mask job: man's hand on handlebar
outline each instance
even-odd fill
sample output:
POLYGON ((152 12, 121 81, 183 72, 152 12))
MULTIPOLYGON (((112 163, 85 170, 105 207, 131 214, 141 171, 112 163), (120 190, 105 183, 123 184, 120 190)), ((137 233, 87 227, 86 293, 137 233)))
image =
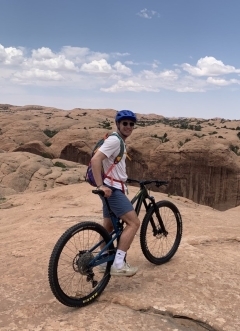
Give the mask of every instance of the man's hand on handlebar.
POLYGON ((109 198, 111 196, 112 192, 112 190, 108 187, 104 185, 100 185, 102 186, 98 187, 98 190, 100 190, 104 192, 104 197, 109 198))

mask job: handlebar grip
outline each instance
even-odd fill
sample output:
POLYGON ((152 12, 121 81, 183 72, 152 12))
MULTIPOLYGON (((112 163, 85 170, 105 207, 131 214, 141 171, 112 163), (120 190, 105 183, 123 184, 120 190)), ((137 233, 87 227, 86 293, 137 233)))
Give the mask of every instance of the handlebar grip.
POLYGON ((103 190, 95 189, 96 190, 92 190, 92 193, 100 195, 101 195, 103 198, 105 194, 103 190))

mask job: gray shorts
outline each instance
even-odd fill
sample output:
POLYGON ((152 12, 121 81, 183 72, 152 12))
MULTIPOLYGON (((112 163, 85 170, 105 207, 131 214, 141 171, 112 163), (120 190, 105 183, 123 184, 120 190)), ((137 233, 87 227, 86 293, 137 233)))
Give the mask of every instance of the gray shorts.
MULTIPOLYGON (((133 206, 130 201, 124 193, 119 189, 114 188, 104 184, 110 188, 111 188, 112 192, 111 196, 108 199, 109 204, 111 209, 115 215, 119 218, 128 212, 134 210, 133 206)), ((103 217, 106 218, 110 218, 109 212, 104 198, 101 197, 103 204, 103 217)))

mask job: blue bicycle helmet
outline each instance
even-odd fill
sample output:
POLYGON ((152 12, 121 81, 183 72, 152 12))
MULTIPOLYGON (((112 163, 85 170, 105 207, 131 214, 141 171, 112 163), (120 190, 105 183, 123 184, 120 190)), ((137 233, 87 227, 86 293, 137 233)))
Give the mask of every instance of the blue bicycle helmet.
POLYGON ((116 123, 121 121, 124 120, 130 120, 134 122, 135 123, 137 122, 137 118, 135 114, 132 111, 128 110, 122 110, 118 112, 117 113, 115 119, 115 121, 116 123))

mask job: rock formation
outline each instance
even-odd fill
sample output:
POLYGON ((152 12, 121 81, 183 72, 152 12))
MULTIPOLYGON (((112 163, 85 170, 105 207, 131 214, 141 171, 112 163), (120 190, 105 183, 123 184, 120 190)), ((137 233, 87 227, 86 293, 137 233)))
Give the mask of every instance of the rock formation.
MULTIPOLYGON (((139 121, 133 133, 127 141, 128 153, 132 160, 128 162, 128 176, 136 178, 155 178, 169 180, 168 194, 182 196, 201 204, 207 205, 220 210, 224 210, 240 205, 240 121, 233 121, 221 119, 206 120, 202 119, 171 119, 152 114, 148 115, 137 114, 139 121)), ((19 107, 8 105, 0 105, 0 148, 2 152, 1 159, 7 157, 5 152, 28 152, 48 158, 59 158, 81 164, 86 166, 89 162, 91 155, 91 149, 99 138, 103 137, 105 133, 115 130, 114 116, 116 112, 110 109, 102 110, 96 110, 75 109, 71 111, 65 111, 57 109, 38 106, 31 106, 19 107)))

